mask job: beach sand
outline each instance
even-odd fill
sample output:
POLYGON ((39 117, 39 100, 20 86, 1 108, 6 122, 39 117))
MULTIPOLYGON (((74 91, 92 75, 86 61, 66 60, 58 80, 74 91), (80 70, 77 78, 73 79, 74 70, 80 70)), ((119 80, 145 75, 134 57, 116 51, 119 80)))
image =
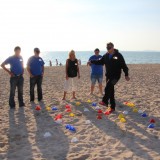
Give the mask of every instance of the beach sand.
MULTIPOLYGON (((43 86, 44 103, 40 102, 41 111, 35 111, 35 105, 29 103, 29 78, 26 72, 24 76, 25 80, 24 89, 24 96, 26 107, 18 109, 17 96, 16 97, 17 106, 15 111, 9 109, 8 105, 9 87, 9 76, 1 68, 0 73, 0 160, 133 160, 160 160, 160 64, 147 64, 141 65, 129 65, 131 81, 130 82, 126 82, 123 75, 116 87, 116 94, 117 106, 116 111, 114 114, 107 116, 103 115, 101 120, 96 118, 98 112, 86 101, 97 102, 101 101, 101 97, 98 93, 98 88, 95 89, 95 94, 91 96, 89 95, 90 85, 90 68, 86 66, 80 66, 81 78, 78 83, 77 101, 70 100, 72 94, 67 94, 67 101, 62 101, 64 78, 64 67, 46 67, 45 72, 43 86), (141 114, 133 112, 131 107, 124 106, 123 102, 127 101, 135 103, 136 108, 145 111, 148 116, 143 118, 141 114), (126 116, 126 123, 119 122, 118 115, 126 110, 130 112, 126 116), (55 123, 54 118, 57 113, 62 113, 63 117, 63 123, 59 124, 55 123), (70 117, 69 113, 65 112, 65 104, 70 104, 75 117, 70 117), (74 133, 65 128, 65 124, 71 124, 76 128, 76 132, 74 133), (148 128, 150 118, 155 118, 155 128, 151 129, 148 128), (50 105, 56 106, 59 111, 47 111, 44 106, 52 106, 50 105), (75 136, 79 141, 72 144, 71 140, 75 136), (52 135, 46 138, 44 136, 47 131, 52 135), (90 112, 84 112, 84 108, 88 108, 90 112), (86 120, 90 120, 92 124, 86 124, 86 120), (76 106, 75 102, 79 102, 82 103, 78 106, 76 106)), ((99 106, 105 112, 106 107, 99 106)), ((34 102, 38 105, 38 101, 34 102)), ((105 77, 104 79, 104 86, 105 84, 105 77)))

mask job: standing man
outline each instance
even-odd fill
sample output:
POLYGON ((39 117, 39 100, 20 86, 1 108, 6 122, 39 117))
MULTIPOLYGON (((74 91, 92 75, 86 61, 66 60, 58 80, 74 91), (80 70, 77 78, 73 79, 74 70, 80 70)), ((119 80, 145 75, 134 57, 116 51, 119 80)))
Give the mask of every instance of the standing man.
POLYGON ((11 56, 4 61, 1 65, 1 66, 10 76, 10 92, 9 103, 10 109, 15 109, 15 99, 14 101, 16 86, 18 90, 18 95, 19 107, 21 107, 25 106, 24 102, 23 101, 23 87, 24 81, 23 74, 24 72, 23 59, 20 55, 21 49, 18 45, 16 48, 15 46, 14 52, 15 52, 13 56, 11 56), (9 64, 10 66, 10 70, 8 70, 5 66, 5 65, 9 64))
POLYGON ((38 99, 38 101, 41 101, 43 99, 42 92, 42 82, 44 71, 44 64, 45 64, 42 58, 40 57, 39 56, 40 52, 39 48, 35 48, 34 51, 34 56, 30 57, 27 63, 27 71, 29 72, 30 76, 30 101, 33 102, 34 102, 35 99, 34 92, 35 85, 37 85, 38 99))
MULTIPOLYGON (((100 94, 103 95, 102 87, 103 75, 103 63, 102 65, 98 65, 93 64, 89 65, 91 66, 91 90, 90 94, 94 94, 93 93, 95 87, 96 81, 98 81, 100 94)), ((94 51, 95 54, 89 58, 89 61, 96 60, 98 60, 102 58, 102 57, 103 56, 99 55, 100 51, 97 47, 94 51)))
POLYGON ((106 70, 106 81, 105 94, 101 102, 99 103, 102 105, 108 106, 108 102, 110 99, 111 108, 112 109, 108 110, 107 114, 111 114, 114 111, 116 106, 114 94, 114 86, 119 80, 121 76, 121 72, 122 68, 125 74, 125 78, 128 82, 130 79, 128 75, 128 68, 123 57, 116 48, 115 50, 114 48, 114 44, 110 42, 109 44, 108 42, 106 49, 107 47, 108 52, 99 60, 92 60, 89 62, 87 63, 91 64, 94 63, 92 64, 100 65, 105 64, 106 70))
POLYGON ((58 60, 56 58, 56 66, 58 66, 58 60))

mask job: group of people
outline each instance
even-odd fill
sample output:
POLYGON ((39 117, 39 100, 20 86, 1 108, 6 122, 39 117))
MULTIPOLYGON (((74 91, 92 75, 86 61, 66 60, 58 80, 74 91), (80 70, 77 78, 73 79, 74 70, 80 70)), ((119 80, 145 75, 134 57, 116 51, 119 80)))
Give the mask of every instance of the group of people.
MULTIPOLYGON (((128 73, 128 68, 122 55, 117 49, 114 49, 114 44, 110 42, 107 45, 107 52, 104 56, 99 55, 100 51, 97 47, 94 52, 95 54, 89 58, 88 64, 91 68, 91 90, 90 94, 93 94, 94 88, 97 80, 98 81, 100 93, 103 95, 102 83, 103 79, 103 65, 105 65, 106 73, 106 82, 105 93, 102 100, 101 105, 105 105, 107 108, 109 101, 111 105, 110 111, 109 109, 109 114, 115 111, 116 104, 114 94, 114 85, 120 80, 122 68, 125 74, 125 78, 128 82, 130 79, 128 73)), ((15 99, 14 101, 16 87, 18 91, 18 95, 19 107, 25 106, 23 99, 23 89, 24 77, 23 79, 24 69, 23 59, 20 54, 21 48, 17 46, 14 50, 15 54, 6 59, 0 66, 10 75, 10 88, 9 105, 11 109, 15 109, 15 99), (5 65, 10 64, 10 69, 7 69, 5 65)), ((27 66, 27 70, 30 76, 30 102, 34 102, 35 98, 34 91, 35 85, 37 85, 38 101, 42 101, 43 99, 42 87, 42 83, 44 72, 44 63, 43 59, 39 56, 40 52, 39 48, 34 48, 34 55, 28 59, 27 66)), ((66 94, 71 91, 73 95, 71 99, 77 99, 75 94, 77 89, 77 78, 80 79, 80 72, 78 60, 76 58, 75 51, 71 50, 69 53, 69 57, 66 61, 65 69, 65 73, 66 77, 64 85, 64 93, 63 100, 67 99, 66 98, 66 94)))
MULTIPOLYGON (((10 88, 9 105, 11 109, 14 109, 15 107, 15 100, 14 100, 16 88, 17 88, 18 92, 18 95, 19 107, 24 107, 25 105, 23 98, 23 88, 24 80, 23 76, 24 72, 24 65, 22 56, 20 55, 21 51, 21 49, 18 45, 14 50, 15 54, 6 59, 1 65, 1 66, 10 76, 10 88), (10 69, 8 69, 7 70, 6 65, 10 64, 10 69)), ((34 102, 35 98, 34 91, 35 85, 37 85, 38 99, 38 101, 41 101, 43 99, 42 88, 42 82, 44 71, 44 64, 45 64, 42 58, 39 56, 40 52, 39 48, 35 48, 34 51, 34 56, 33 56, 28 59, 27 66, 27 70, 30 76, 30 101, 33 102, 34 102)))

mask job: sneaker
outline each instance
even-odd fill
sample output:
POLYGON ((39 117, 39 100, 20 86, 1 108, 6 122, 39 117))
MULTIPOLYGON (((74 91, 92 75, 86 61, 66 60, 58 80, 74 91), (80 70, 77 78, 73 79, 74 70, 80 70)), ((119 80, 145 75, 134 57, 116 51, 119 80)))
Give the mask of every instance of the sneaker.
POLYGON ((99 102, 100 105, 107 106, 102 100, 101 102, 99 102))
POLYGON ((108 115, 109 115, 115 111, 115 109, 111 109, 109 110, 108 110, 103 114, 108 115))

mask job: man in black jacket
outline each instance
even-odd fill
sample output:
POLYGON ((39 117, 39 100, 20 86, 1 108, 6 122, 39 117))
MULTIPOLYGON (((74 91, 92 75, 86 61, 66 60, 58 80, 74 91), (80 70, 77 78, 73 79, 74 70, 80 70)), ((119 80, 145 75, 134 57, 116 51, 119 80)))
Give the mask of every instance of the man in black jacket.
POLYGON ((106 68, 106 81, 105 94, 101 102, 99 103, 102 105, 108 106, 108 102, 110 99, 111 108, 107 113, 109 114, 115 111, 115 106, 116 106, 114 94, 114 86, 119 80, 121 76, 121 72, 122 68, 125 74, 125 78, 128 82, 130 79, 128 75, 128 68, 123 57, 116 48, 115 50, 114 48, 114 44, 110 42, 110 43, 107 44, 107 48, 108 52, 104 55, 103 56, 100 60, 92 60, 89 62, 87 63, 91 64, 102 65, 104 64, 106 68))

